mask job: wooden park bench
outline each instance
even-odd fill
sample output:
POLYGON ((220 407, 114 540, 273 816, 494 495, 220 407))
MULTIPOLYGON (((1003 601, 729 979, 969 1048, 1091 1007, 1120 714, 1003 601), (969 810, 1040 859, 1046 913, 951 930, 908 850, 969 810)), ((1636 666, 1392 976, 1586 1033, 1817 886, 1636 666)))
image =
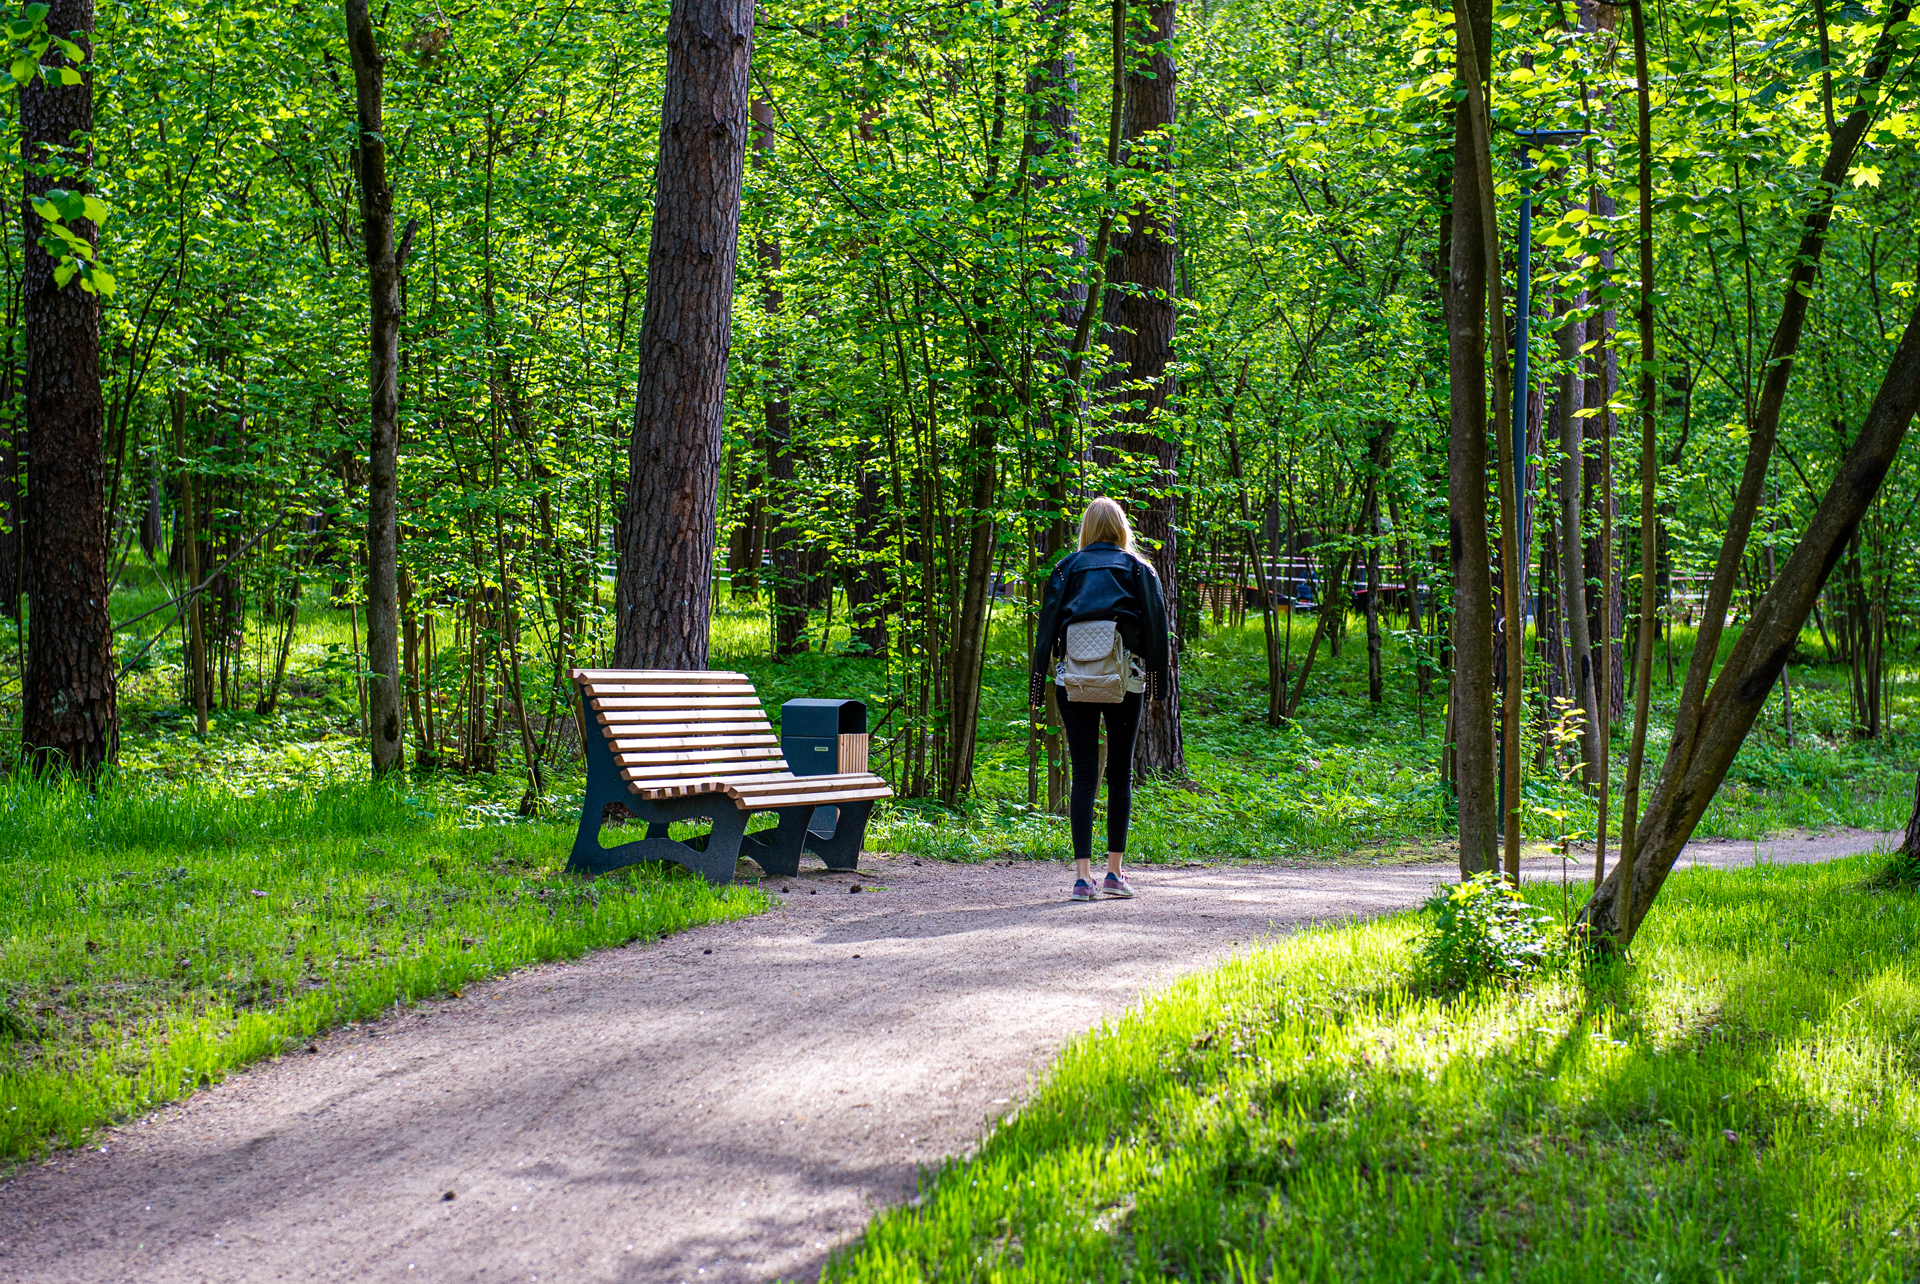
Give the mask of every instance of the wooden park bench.
MULTIPOLYGON (((739 855, 746 854, 772 875, 796 875, 803 850, 813 850, 832 869, 855 869, 873 804, 893 793, 883 779, 861 770, 799 777, 791 771, 750 680, 741 673, 699 671, 575 669, 571 675, 581 692, 588 776, 582 816, 569 863, 571 872, 597 873, 642 861, 663 860, 683 864, 716 885, 732 881, 739 855), (646 837, 609 848, 601 846, 600 830, 615 802, 646 825, 646 837), (681 842, 668 836, 673 822, 710 822, 710 831, 681 842), (828 837, 812 831, 815 808, 837 808, 839 816, 828 837), (753 834, 745 832, 753 812, 777 812, 778 827, 753 834)), ((864 739, 853 758, 864 766, 864 739)))

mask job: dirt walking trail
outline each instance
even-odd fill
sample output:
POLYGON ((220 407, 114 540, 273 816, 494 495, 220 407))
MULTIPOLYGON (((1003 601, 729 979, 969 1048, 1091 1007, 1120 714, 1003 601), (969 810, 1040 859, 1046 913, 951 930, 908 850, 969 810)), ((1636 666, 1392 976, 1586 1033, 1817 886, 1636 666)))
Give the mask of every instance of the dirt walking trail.
MULTIPOLYGON (((1451 873, 1441 866, 1140 868, 1136 900, 1069 904, 1061 867, 1037 862, 969 866, 868 857, 859 877, 818 871, 767 883, 779 904, 768 915, 521 972, 317 1041, 317 1052, 282 1057, 15 1175, 0 1188, 0 1281, 170 1284, 176 1281, 751 1281, 811 1278, 877 1207, 911 1197, 919 1168, 964 1151, 1029 1086, 1058 1047, 1174 977, 1306 924, 1376 914, 1416 904, 1451 873)), ((1700 845, 1690 862, 1724 865, 1828 859, 1886 844, 1886 836, 1853 831, 1808 840, 1700 845)), ((1559 877, 1559 860, 1528 862, 1533 877, 1559 877)))

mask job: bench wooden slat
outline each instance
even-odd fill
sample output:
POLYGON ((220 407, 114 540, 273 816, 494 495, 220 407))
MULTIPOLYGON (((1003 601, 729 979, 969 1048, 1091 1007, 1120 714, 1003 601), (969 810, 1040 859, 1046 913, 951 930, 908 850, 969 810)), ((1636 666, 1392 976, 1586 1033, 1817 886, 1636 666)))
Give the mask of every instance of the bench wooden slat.
POLYGON ((742 786, 740 791, 744 793, 757 789, 772 788, 784 793, 821 791, 852 786, 868 786, 886 784, 879 777, 866 773, 844 773, 827 775, 795 776, 791 781, 780 781, 771 786, 742 786))
POLYGON ((611 714, 596 714, 596 719, 609 737, 643 738, 682 735, 772 734, 773 728, 763 719, 730 717, 677 722, 652 720, 633 721, 616 712, 611 714))
POLYGON ((679 736, 649 737, 607 736, 607 744, 617 757, 633 753, 706 748, 736 748, 760 746, 778 746, 778 740, 770 734, 743 732, 729 735, 679 736))
POLYGON ((756 796, 750 799, 735 800, 744 810, 773 810, 786 807, 832 805, 837 803, 874 800, 891 796, 891 789, 881 786, 867 789, 849 788, 844 790, 818 794, 778 795, 756 796))
POLYGON ((709 728, 749 727, 768 731, 772 730, 770 723, 756 711, 741 709, 719 709, 711 710, 685 709, 663 710, 647 709, 643 710, 595 710, 595 720, 605 727, 623 730, 631 729, 632 734, 670 734, 676 728, 703 732, 709 728))
POLYGON ((595 711, 677 710, 681 711, 733 709, 760 710, 760 702, 755 696, 749 694, 734 696, 637 697, 629 696, 592 697, 590 702, 595 711))
POLYGON ((624 766, 659 764, 696 765, 706 763, 731 765, 741 761, 769 761, 778 760, 785 764, 776 748, 765 746, 747 746, 734 748, 668 749, 618 753, 614 757, 624 766))
POLYGON ((788 772, 785 760, 776 756, 747 760, 704 763, 697 761, 622 765, 621 776, 631 782, 666 783, 677 779, 704 780, 720 776, 751 776, 788 772))
POLYGON ((649 680, 666 680, 695 683, 747 682, 747 677, 744 673, 725 671, 601 669, 575 668, 569 672, 573 680, 590 685, 601 682, 631 682, 649 680))
POLYGON ((595 698, 630 696, 752 696, 756 694, 751 684, 658 684, 605 683, 594 685, 590 693, 595 698))
POLYGON ((652 799, 671 798, 710 793, 723 793, 731 785, 751 782, 776 781, 787 778, 778 773, 737 776, 719 772, 713 776, 672 778, 664 780, 631 782, 629 788, 644 798, 652 799))

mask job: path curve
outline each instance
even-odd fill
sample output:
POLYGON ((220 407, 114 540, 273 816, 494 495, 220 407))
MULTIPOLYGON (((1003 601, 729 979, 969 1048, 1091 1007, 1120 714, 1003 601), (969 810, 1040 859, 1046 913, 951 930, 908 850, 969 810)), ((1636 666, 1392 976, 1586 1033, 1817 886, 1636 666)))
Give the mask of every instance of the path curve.
MULTIPOLYGON (((18 1174, 0 1187, 0 1280, 38 1284, 260 1280, 717 1282, 815 1278, 830 1249, 858 1232, 874 1208, 911 1197, 919 1167, 965 1151, 1045 1067, 1058 1046, 1175 977, 1302 925, 1371 915, 1415 904, 1451 872, 1442 866, 1140 868, 1135 901, 1068 904, 1060 866, 1033 862, 972 866, 868 857, 859 876, 815 871, 768 883, 779 904, 769 915, 523 971, 319 1040, 314 1053, 278 1058, 18 1174)), ((1690 847, 1688 863, 1821 860, 1887 845, 1887 836, 1848 830, 1816 840, 1690 847)), ((1558 876, 1555 861, 1528 863, 1533 876, 1558 876)))

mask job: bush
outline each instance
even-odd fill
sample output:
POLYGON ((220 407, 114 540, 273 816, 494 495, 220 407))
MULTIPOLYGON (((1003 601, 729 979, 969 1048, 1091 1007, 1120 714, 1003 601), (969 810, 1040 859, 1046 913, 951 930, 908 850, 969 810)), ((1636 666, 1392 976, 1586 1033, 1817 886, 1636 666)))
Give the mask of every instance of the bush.
POLYGON ((1459 990, 1484 982, 1512 985, 1556 962, 1563 955, 1563 939, 1552 916, 1541 913, 1497 873, 1482 873, 1430 899, 1425 906, 1436 914, 1432 929, 1420 952, 1420 973, 1436 989, 1459 990))
POLYGON ((1920 853, 1910 852, 1903 846, 1884 858, 1868 879, 1868 885, 1876 889, 1913 891, 1920 890, 1920 853))

